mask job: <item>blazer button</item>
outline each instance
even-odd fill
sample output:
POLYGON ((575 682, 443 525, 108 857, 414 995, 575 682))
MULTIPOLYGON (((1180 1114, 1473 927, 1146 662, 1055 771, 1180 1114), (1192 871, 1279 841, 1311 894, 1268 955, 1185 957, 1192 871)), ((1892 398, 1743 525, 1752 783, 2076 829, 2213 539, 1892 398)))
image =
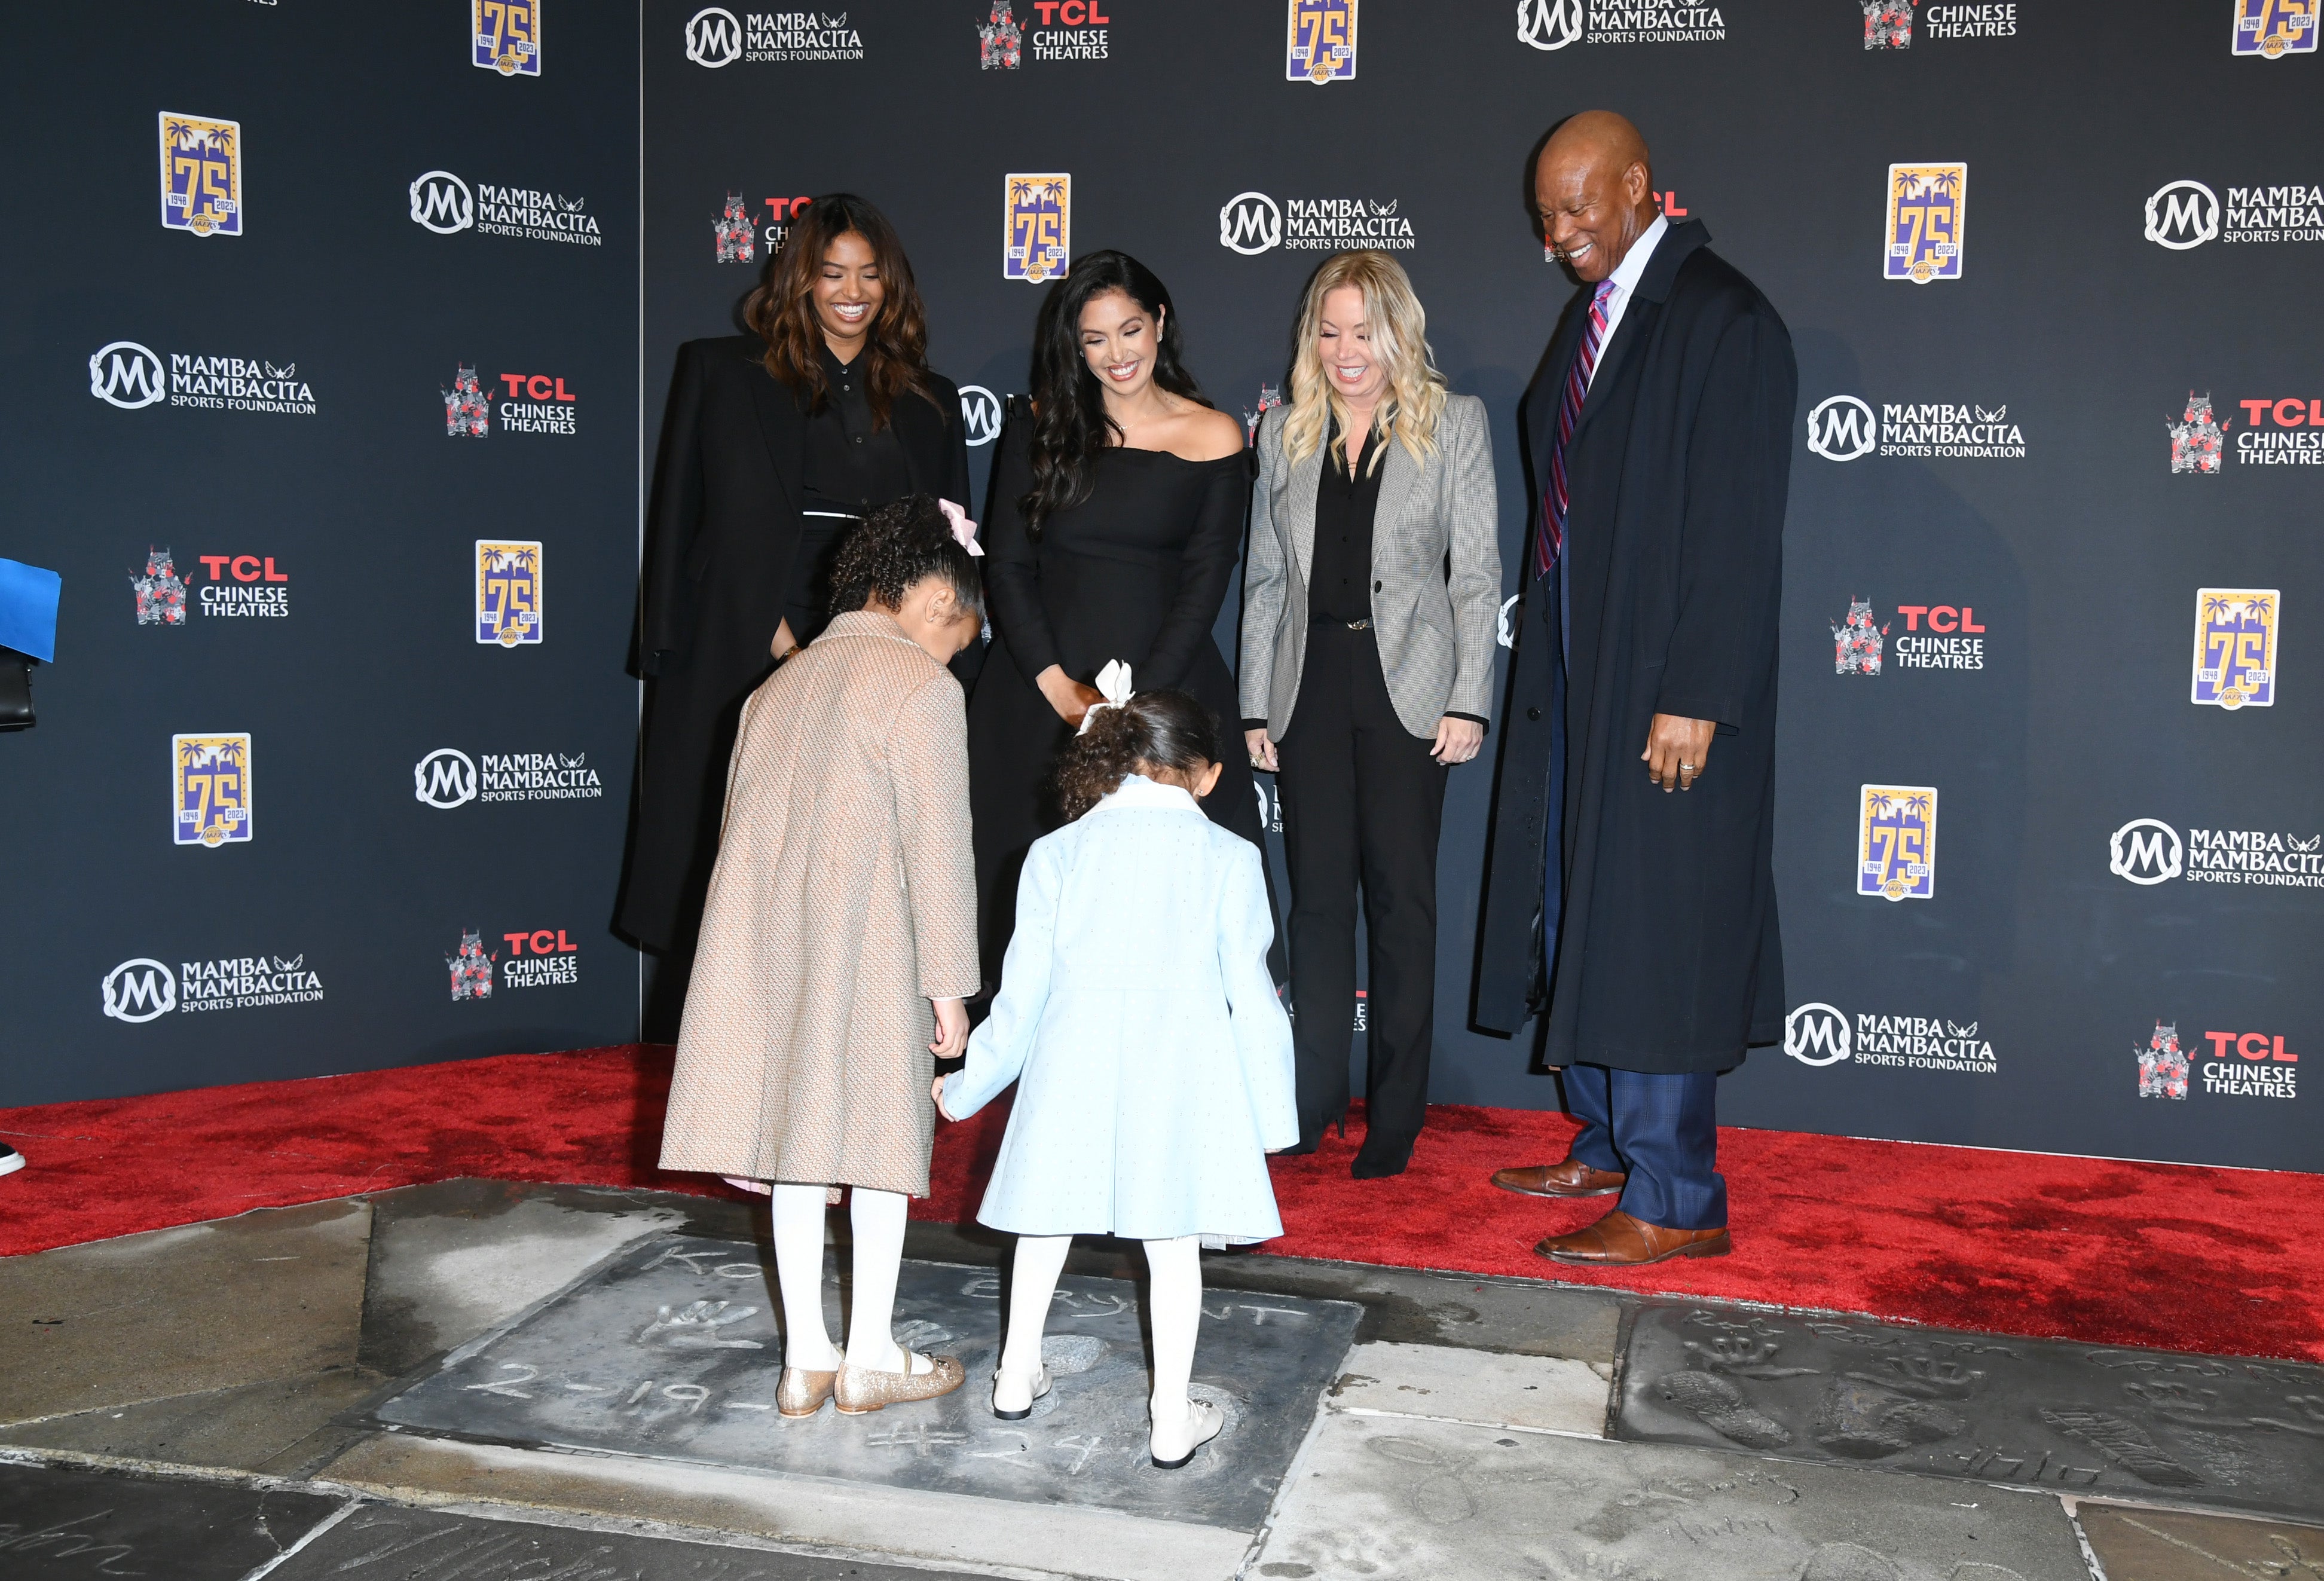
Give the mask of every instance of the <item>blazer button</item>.
POLYGON ((1526 710, 1526 717, 1529 721, 1538 721, 1542 717, 1540 708, 1536 707, 1528 707, 1526 710))
POLYGON ((1383 585, 1381 581, 1376 580, 1372 590, 1376 593, 1381 591, 1383 585))

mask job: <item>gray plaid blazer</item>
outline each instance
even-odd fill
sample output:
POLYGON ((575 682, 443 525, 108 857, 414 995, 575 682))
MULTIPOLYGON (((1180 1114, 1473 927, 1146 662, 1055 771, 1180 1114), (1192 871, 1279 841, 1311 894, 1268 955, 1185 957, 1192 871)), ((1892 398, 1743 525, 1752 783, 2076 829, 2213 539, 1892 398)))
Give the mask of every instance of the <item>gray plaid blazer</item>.
MULTIPOLYGON (((1426 464, 1416 463, 1399 441, 1385 452, 1372 538, 1372 612, 1388 688, 1400 722, 1416 736, 1432 737, 1447 711, 1489 718, 1501 580, 1496 482, 1485 407, 1476 396, 1449 395, 1426 464)), ((1284 458, 1280 432, 1290 408, 1281 405, 1268 411, 1258 435, 1259 473, 1254 493, 1240 644, 1240 707, 1244 719, 1267 718, 1270 737, 1279 742, 1287 731, 1299 689, 1309 618, 1308 580, 1323 448, 1295 465, 1284 458)))

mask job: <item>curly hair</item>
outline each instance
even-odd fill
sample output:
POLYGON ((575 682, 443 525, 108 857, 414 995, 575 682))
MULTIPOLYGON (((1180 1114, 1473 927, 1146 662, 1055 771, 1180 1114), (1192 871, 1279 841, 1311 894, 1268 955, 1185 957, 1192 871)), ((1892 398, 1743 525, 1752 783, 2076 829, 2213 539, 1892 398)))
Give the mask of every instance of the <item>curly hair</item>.
POLYGON ((867 337, 866 393, 876 430, 887 426, 894 402, 910 393, 933 401, 926 354, 927 337, 922 304, 908 258, 890 222, 874 206, 852 193, 819 196, 796 214, 784 245, 768 259, 761 283, 747 296, 742 312, 747 327, 767 343, 762 363, 772 375, 805 399, 810 411, 821 410, 827 398, 821 355, 825 343, 812 297, 827 247, 847 233, 860 236, 873 254, 884 299, 867 337))
POLYGON ((1185 690, 1163 689, 1138 693, 1120 707, 1107 707, 1058 754, 1054 776, 1058 804, 1068 822, 1079 818, 1120 785, 1130 772, 1160 769, 1195 777, 1219 759, 1218 724, 1209 708, 1185 690))
POLYGON ((851 531, 839 548, 832 570, 833 610, 859 608, 871 598, 891 610, 900 607, 908 590, 925 578, 939 577, 953 589, 964 612, 982 621, 985 608, 981 576, 975 560, 957 541, 936 497, 916 493, 884 506, 851 531))

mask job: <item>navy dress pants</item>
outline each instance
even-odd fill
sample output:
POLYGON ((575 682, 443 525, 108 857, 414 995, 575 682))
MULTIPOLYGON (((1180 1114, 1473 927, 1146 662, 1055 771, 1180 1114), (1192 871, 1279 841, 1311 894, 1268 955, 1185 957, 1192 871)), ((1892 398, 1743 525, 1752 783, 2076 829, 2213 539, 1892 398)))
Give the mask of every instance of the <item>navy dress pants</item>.
MULTIPOLYGON (((1628 1175, 1618 1207, 1635 1219, 1669 1229, 1707 1229, 1725 1226, 1729 1219, 1725 1181, 1716 1169, 1715 1073, 1655 1074, 1577 1064, 1563 1070, 1569 1111, 1584 1124, 1571 1144, 1571 1155, 1594 1169, 1628 1175)), ((1562 661, 1553 671, 1552 767, 1548 784, 1542 929, 1550 982, 1554 980, 1554 951, 1562 910, 1562 846, 1564 792, 1564 674, 1562 661)), ((1562 611, 1564 591, 1562 560, 1548 576, 1558 586, 1543 605, 1562 611)))
POLYGON ((1572 1142, 1571 1155, 1594 1169, 1628 1174, 1618 1206, 1633 1218, 1665 1228, 1695 1230, 1722 1227, 1728 1223, 1727 1185, 1716 1168, 1715 1073, 1643 1073, 1577 1063, 1563 1071, 1570 1111, 1584 1126, 1572 1142))

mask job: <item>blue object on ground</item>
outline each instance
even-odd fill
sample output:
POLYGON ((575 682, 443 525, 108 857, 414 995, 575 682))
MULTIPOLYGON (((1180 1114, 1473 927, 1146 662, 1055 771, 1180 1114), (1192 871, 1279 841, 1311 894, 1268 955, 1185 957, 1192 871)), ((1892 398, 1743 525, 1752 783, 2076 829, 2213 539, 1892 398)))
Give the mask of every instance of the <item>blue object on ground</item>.
POLYGON ((60 573, 0 558, 0 646, 11 648, 45 662, 52 662, 61 580, 60 573))

